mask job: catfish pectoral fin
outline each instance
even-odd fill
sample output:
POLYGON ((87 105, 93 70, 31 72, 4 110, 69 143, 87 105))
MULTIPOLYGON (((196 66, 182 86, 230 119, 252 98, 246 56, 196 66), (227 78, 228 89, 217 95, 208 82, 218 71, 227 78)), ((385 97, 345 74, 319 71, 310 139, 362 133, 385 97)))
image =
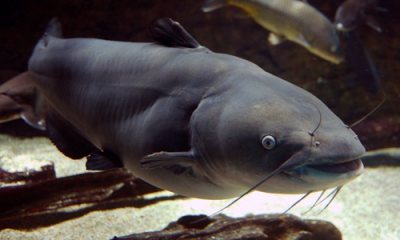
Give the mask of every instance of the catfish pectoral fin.
POLYGON ((197 162, 198 162, 192 151, 186 152, 159 152, 148 155, 143 158, 140 163, 143 168, 148 169, 164 168, 169 169, 174 171, 172 172, 179 174, 194 167, 197 162))
POLYGON ((32 107, 28 106, 22 110, 21 114, 21 117, 24 121, 26 123, 32 127, 42 131, 45 131, 46 129, 46 123, 44 117, 36 112, 32 107))

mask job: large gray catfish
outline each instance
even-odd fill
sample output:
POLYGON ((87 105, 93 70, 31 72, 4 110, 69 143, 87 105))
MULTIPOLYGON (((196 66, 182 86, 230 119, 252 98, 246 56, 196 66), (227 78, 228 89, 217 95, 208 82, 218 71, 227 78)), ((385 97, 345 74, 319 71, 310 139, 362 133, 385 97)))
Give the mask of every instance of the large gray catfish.
POLYGON ((212 199, 220 199, 238 196, 255 186, 258 191, 281 193, 301 193, 321 190, 342 185, 361 174, 364 167, 358 158, 366 151, 354 132, 335 115, 324 103, 308 92, 288 82, 268 73, 253 63, 230 55, 215 53, 200 45, 179 24, 168 19, 157 21, 152 30, 156 43, 132 43, 79 38, 65 39, 58 37, 57 31, 49 30, 38 43, 29 61, 29 75, 44 100, 46 127, 50 138, 63 153, 72 158, 81 158, 89 155, 87 165, 89 169, 103 169, 123 166, 132 171, 134 175, 156 186, 187 196, 212 199))

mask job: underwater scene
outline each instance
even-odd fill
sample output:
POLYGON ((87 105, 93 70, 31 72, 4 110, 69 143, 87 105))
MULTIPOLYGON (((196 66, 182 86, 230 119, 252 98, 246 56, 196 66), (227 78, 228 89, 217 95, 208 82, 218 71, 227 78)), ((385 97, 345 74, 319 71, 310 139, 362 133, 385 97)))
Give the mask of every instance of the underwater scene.
POLYGON ((400 2, 395 0, 152 0, 6 0, 0 2, 0 239, 96 239, 257 239, 400 240, 400 48, 400 2))

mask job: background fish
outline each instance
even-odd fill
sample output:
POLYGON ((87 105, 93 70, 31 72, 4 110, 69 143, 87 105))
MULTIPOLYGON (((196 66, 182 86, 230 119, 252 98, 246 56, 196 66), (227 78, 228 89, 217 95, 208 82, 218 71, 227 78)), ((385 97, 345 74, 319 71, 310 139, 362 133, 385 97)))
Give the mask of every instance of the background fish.
POLYGON ((364 22, 369 26, 378 32, 382 32, 382 29, 377 21, 373 16, 368 14, 368 10, 369 11, 379 8, 378 7, 379 0, 347 0, 339 6, 336 12, 335 16, 335 20, 334 24, 335 24, 337 30, 342 31, 348 31, 353 30, 357 27, 364 22))
POLYGON ((241 8, 245 11, 259 24, 266 29, 272 32, 269 38, 270 42, 278 43, 280 37, 298 43, 312 53, 326 60, 336 64, 340 63, 343 59, 340 49, 340 43, 334 27, 329 19, 316 9, 303 1, 291 0, 207 0, 203 6, 203 11, 208 12, 229 5, 241 8))
POLYGON ((346 62, 349 66, 354 74, 354 80, 355 84, 359 84, 364 87, 372 93, 377 94, 381 87, 381 83, 382 75, 367 50, 363 45, 362 41, 358 35, 355 31, 350 31, 343 34, 347 45, 346 50, 346 62))

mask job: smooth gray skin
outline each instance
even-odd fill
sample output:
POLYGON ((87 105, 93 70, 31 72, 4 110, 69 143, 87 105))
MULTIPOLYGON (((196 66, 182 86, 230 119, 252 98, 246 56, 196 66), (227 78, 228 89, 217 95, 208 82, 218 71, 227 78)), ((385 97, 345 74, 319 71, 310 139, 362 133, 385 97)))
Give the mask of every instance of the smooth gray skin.
POLYGON ((187 196, 211 199, 220 199, 238 196, 254 185, 288 159, 295 155, 297 165, 273 177, 256 190, 268 192, 289 193, 299 193, 323 189, 344 184, 361 173, 362 166, 356 170, 340 174, 322 172, 300 165, 332 163, 346 161, 359 157, 365 150, 353 131, 349 128, 319 100, 308 92, 266 72, 251 62, 229 55, 214 53, 205 48, 172 48, 150 43, 132 43, 108 41, 93 39, 63 39, 48 37, 48 44, 39 41, 29 62, 29 70, 34 76, 39 89, 53 108, 76 128, 86 138, 100 149, 112 150, 135 175, 156 186, 187 196), (166 168, 143 169, 139 162, 145 156, 160 151, 175 152, 193 151, 195 160, 182 162, 178 159, 167 159, 173 164, 187 166, 192 169, 179 175, 166 168), (273 135, 279 144, 272 150, 264 149, 260 141, 264 135, 273 135), (309 133, 315 129, 319 122, 319 110, 321 114, 321 126, 316 130, 314 140, 320 142, 319 146, 315 145, 309 133))

